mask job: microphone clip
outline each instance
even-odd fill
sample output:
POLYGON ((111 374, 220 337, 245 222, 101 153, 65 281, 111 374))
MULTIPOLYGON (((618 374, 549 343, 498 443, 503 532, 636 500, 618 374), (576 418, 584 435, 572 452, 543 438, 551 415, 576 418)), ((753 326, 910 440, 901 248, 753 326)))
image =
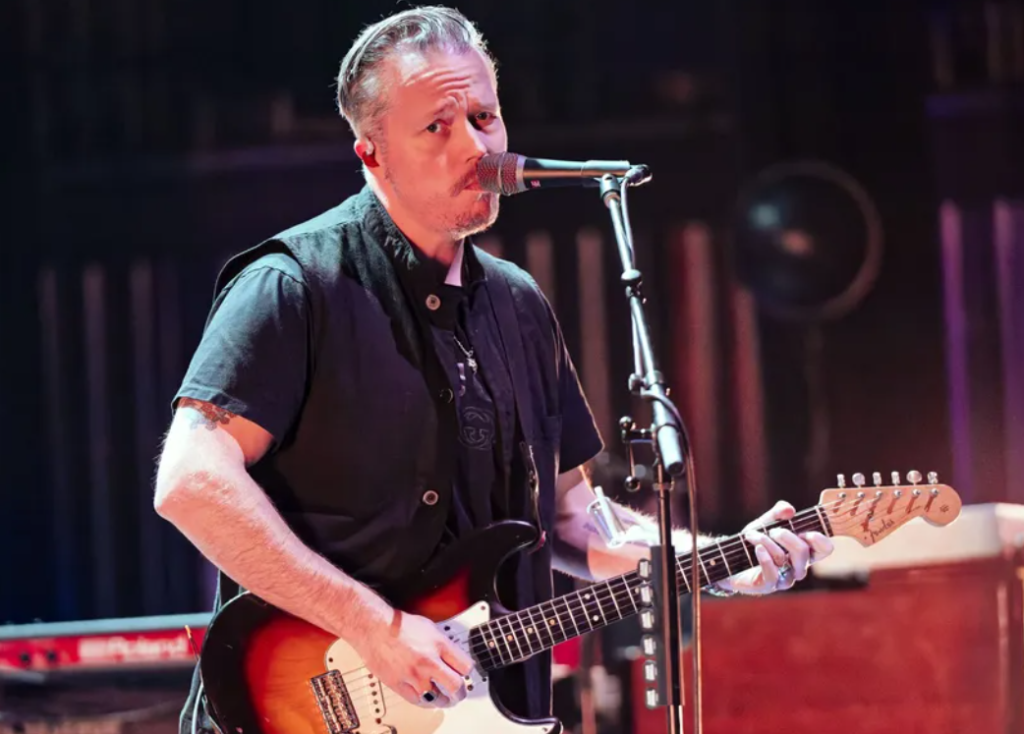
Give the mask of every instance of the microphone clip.
POLYGON ((623 177, 623 183, 627 186, 640 186, 650 181, 652 177, 652 173, 649 167, 643 164, 639 164, 631 167, 623 177))

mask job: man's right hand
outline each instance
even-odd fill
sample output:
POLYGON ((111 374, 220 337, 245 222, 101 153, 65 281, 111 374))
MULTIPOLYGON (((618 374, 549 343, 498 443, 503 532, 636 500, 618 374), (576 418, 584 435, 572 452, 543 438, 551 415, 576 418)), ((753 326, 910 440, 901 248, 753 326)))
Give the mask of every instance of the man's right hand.
POLYGON ((366 667, 386 685, 412 704, 431 707, 446 707, 463 700, 466 695, 464 676, 468 676, 474 666, 472 658, 442 634, 430 619, 396 610, 391 624, 378 627, 368 637, 348 641, 362 657, 366 667), (434 700, 428 703, 423 696, 428 692, 433 694, 434 700))
POLYGON ((464 699, 466 692, 462 678, 472 670, 473 660, 445 637, 429 619, 395 611, 375 592, 343 573, 301 542, 245 468, 263 456, 272 442, 272 435, 255 423, 208 403, 184 397, 179 403, 160 461, 155 498, 156 511, 177 526, 209 560, 256 596, 335 635, 343 636, 362 656, 367 668, 391 689, 416 705, 446 706, 464 699), (435 701, 428 703, 422 697, 427 692, 434 693, 435 701), (344 633, 355 629, 350 639, 344 633))

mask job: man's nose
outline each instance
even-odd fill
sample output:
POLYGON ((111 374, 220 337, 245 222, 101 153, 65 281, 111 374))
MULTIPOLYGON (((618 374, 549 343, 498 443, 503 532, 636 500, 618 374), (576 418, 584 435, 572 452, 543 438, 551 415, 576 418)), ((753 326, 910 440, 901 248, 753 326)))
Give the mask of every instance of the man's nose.
POLYGON ((484 132, 475 127, 470 119, 465 119, 464 123, 461 127, 462 131, 463 144, 465 148, 467 160, 479 158, 489 152, 486 144, 484 132))

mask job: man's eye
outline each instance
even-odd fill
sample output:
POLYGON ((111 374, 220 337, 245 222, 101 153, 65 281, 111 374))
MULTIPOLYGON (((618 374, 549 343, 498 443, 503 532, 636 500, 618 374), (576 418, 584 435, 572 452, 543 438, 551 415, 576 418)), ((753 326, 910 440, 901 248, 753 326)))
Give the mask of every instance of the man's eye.
POLYGON ((440 132, 441 128, 441 123, 438 121, 433 122, 425 128, 427 132, 431 133, 435 133, 440 132))
POLYGON ((493 113, 484 111, 477 113, 474 117, 477 122, 487 122, 494 119, 495 115, 493 113))

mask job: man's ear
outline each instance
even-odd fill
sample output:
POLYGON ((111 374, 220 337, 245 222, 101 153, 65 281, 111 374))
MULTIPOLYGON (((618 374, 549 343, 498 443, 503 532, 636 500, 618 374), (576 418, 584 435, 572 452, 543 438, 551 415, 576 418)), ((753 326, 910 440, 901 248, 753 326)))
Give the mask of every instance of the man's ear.
POLYGON ((376 149, 373 143, 367 139, 363 138, 358 138, 354 144, 354 150, 356 154, 365 166, 369 168, 374 168, 380 166, 376 158, 376 149))

